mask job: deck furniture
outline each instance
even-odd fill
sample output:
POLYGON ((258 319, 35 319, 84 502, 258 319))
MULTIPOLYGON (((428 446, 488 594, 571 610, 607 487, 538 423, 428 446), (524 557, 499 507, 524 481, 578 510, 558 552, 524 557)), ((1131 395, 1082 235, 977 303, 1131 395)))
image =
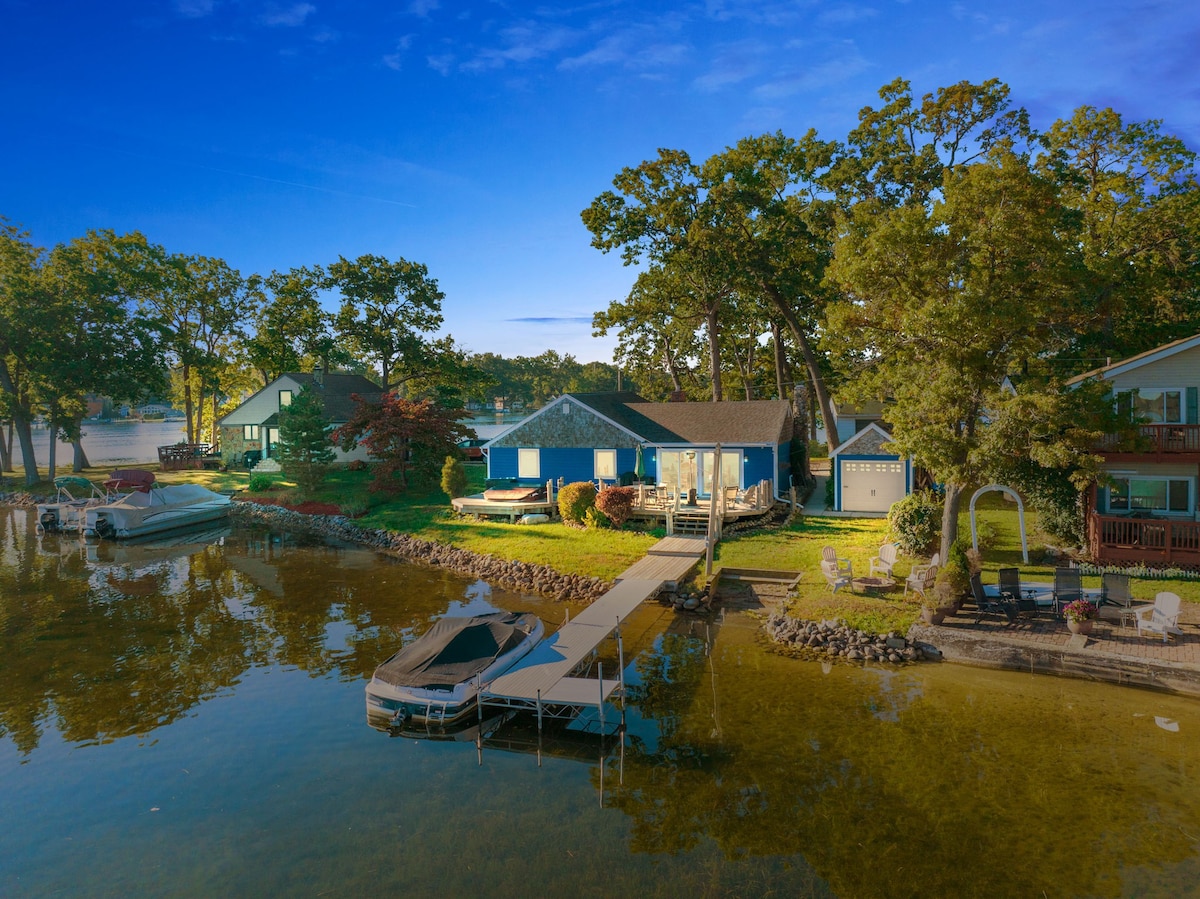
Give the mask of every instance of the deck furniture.
POLYGON ((1062 619, 1065 606, 1084 597, 1079 569, 1067 567, 1057 567, 1055 571, 1054 592, 1054 616, 1062 619))
POLYGON ((869 576, 881 575, 888 578, 892 578, 892 570, 897 560, 898 546, 894 543, 889 543, 881 546, 877 555, 869 560, 869 576))
POLYGON ((1015 604, 1019 615, 1026 617, 1036 617, 1039 613, 1039 606, 1034 592, 1022 590, 1019 569, 1012 567, 998 569, 999 595, 1015 604))
POLYGON ((979 624, 983 617, 988 614, 1003 616, 1009 624, 1015 623, 1018 616, 1018 607, 1016 602, 1003 594, 996 596, 990 596, 986 594, 979 573, 975 573, 970 576, 971 591, 976 605, 977 613, 975 623, 979 624))
POLYGON ((1129 575, 1118 573, 1103 573, 1101 580, 1101 596, 1098 605, 1102 607, 1108 605, 1116 607, 1121 627, 1125 627, 1127 623, 1131 623, 1136 617, 1133 611, 1133 600, 1130 587, 1130 579, 1129 575))
POLYGON ((1167 643, 1169 634, 1182 636, 1182 632, 1177 625, 1182 601, 1178 595, 1170 592, 1158 592, 1154 604, 1135 607, 1133 610, 1136 616, 1135 621, 1139 637, 1145 632, 1161 633, 1163 642, 1167 643))

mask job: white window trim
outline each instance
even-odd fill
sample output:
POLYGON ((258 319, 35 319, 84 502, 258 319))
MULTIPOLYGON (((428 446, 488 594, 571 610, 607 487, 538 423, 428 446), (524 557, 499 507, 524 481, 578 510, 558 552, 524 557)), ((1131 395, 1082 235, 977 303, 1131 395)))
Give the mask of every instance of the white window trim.
POLYGON ((594 458, 593 471, 595 479, 604 479, 615 480, 617 477, 617 451, 614 449, 594 449, 594 458), (611 473, 601 473, 601 455, 611 458, 611 473))
MULTIPOLYGON (((1161 387, 1144 386, 1138 387, 1117 388, 1114 392, 1114 402, 1116 396, 1123 393, 1127 394, 1131 393, 1135 394, 1142 390, 1157 391, 1163 394, 1174 393, 1179 394, 1180 421, 1174 422, 1163 421, 1159 422, 1153 422, 1149 424, 1178 425, 1186 423, 1187 413, 1187 389, 1180 387, 1161 387)), ((1131 402, 1130 408, 1132 412, 1133 407, 1131 402)), ((1163 411, 1165 416, 1165 404, 1163 411)))
POLYGON ((517 475, 519 479, 540 479, 540 450, 536 448, 518 448, 517 452, 518 470, 517 475))

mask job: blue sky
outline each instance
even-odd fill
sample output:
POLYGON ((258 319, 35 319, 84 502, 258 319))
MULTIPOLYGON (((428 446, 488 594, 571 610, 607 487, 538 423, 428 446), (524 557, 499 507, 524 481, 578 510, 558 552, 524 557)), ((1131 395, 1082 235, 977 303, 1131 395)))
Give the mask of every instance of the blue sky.
POLYGON ((726 0, 693 3, 609 2, 550 3, 329 0, 106 0, 0 0, 0 42, 6 85, 0 140, 0 214, 30 230, 39 246, 66 241, 90 228, 137 230, 173 251, 222 257, 245 275, 370 253, 424 262, 445 292, 446 330, 471 351, 530 356, 552 348, 583 360, 610 360, 613 340, 591 338, 591 315, 627 293, 634 272, 593 248, 578 215, 620 170, 671 146, 702 159, 745 136, 777 130, 799 137, 811 126, 825 139, 843 138, 882 84, 904 76, 918 94, 959 81, 999 77, 1042 128, 1082 104, 1114 107, 1129 121, 1162 118, 1164 129, 1200 149, 1200 4, 1183 1, 789 2, 726 0))

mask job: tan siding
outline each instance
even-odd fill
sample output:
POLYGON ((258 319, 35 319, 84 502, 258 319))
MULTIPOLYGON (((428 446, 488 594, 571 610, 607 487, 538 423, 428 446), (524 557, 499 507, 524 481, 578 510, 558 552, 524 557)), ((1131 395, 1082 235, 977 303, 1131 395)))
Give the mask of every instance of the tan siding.
POLYGON ((1166 388, 1182 388, 1200 386, 1200 346, 1176 354, 1165 359, 1144 365, 1111 378, 1110 383, 1116 388, 1153 387, 1166 388))

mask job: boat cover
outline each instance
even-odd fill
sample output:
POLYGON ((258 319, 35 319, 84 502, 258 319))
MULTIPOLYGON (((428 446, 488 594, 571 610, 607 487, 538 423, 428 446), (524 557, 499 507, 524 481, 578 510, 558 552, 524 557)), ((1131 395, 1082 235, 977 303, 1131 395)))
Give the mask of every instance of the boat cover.
POLYGON ((536 616, 531 613, 499 612, 466 618, 460 617, 446 617, 439 620, 422 636, 395 654, 376 669, 374 677, 391 685, 427 688, 451 688, 468 680, 491 665, 498 657, 516 648, 536 627, 536 616))
POLYGON ((117 491, 133 490, 145 493, 151 489, 156 479, 155 473, 149 471, 137 469, 119 469, 114 471, 110 479, 106 480, 104 484, 106 489, 117 491))

